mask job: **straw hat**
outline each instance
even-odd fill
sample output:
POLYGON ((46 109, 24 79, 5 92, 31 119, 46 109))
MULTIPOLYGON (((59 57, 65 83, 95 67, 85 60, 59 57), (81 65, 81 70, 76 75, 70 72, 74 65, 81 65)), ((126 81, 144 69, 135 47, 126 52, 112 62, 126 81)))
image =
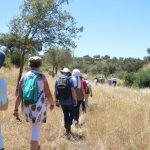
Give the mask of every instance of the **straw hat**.
POLYGON ((67 68, 62 69, 64 70, 60 70, 61 73, 71 73, 71 71, 67 68))

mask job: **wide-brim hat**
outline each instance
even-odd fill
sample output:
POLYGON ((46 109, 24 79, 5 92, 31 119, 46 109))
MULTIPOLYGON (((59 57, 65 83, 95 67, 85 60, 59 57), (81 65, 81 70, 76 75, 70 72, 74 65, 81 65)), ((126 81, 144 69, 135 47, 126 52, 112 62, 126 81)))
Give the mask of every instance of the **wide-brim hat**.
POLYGON ((0 69, 2 67, 5 60, 5 53, 0 50, 0 69))
POLYGON ((60 70, 61 73, 71 73, 70 69, 66 68, 62 69, 64 70, 60 70))

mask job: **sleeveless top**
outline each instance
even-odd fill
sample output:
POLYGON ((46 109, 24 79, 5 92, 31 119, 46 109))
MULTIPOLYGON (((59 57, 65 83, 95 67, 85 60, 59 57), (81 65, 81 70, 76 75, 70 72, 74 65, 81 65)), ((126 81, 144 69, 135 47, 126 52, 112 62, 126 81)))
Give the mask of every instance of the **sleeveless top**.
MULTIPOLYGON (((46 104, 45 93, 41 91, 44 91, 44 84, 42 79, 43 78, 37 80, 38 89, 38 92, 39 94, 42 93, 39 98, 36 104, 32 104, 28 105, 23 104, 23 112, 25 116, 27 122, 30 122, 34 124, 35 123, 46 123, 47 115, 46 104)), ((31 75, 37 72, 38 71, 32 70, 30 71, 25 74, 26 76, 31 75)), ((23 77, 21 82, 23 83, 23 77)))

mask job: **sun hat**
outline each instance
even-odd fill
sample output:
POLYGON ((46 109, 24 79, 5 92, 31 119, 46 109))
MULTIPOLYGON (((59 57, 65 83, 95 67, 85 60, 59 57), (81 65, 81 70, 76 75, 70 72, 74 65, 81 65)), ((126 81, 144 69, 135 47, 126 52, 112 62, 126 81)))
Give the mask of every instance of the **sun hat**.
POLYGON ((2 67, 5 60, 5 53, 0 50, 0 69, 2 67))
POLYGON ((70 69, 66 68, 62 69, 64 70, 60 70, 61 73, 71 73, 70 69))
POLYGON ((84 74, 83 78, 87 80, 88 76, 87 74, 84 74))
POLYGON ((82 73, 80 73, 80 77, 83 78, 84 78, 84 74, 82 73))

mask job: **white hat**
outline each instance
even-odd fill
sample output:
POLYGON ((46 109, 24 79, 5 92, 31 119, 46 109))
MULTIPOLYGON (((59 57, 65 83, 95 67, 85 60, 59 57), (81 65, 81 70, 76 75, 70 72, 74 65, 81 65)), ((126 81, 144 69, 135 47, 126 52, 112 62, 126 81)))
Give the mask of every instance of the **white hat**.
POLYGON ((71 73, 71 71, 67 68, 62 69, 64 70, 60 70, 60 72, 65 73, 71 73))
POLYGON ((84 79, 86 79, 88 78, 88 75, 84 74, 83 78, 84 76, 84 79))

